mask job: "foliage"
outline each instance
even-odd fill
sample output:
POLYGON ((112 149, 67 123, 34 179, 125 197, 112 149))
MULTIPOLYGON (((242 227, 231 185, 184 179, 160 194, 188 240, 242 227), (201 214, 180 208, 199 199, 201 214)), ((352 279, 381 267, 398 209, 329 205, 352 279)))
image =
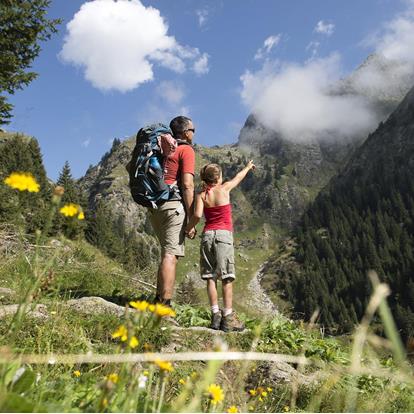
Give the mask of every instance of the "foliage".
POLYGON ((50 0, 4 0, 1 2, 0 17, 0 94, 0 125, 8 123, 10 118, 13 105, 7 102, 7 98, 3 93, 12 94, 26 86, 36 78, 37 74, 33 71, 29 71, 35 58, 40 54, 40 42, 48 40, 52 34, 57 31, 56 26, 62 21, 59 19, 47 19, 47 10, 50 4, 50 0))

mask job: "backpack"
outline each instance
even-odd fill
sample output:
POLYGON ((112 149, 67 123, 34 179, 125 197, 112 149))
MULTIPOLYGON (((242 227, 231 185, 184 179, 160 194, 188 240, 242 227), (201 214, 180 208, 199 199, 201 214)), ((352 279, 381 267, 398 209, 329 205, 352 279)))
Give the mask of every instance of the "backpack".
POLYGON ((177 146, 177 141, 173 139, 171 130, 164 124, 158 123, 141 128, 138 132, 136 138, 136 144, 130 161, 126 167, 129 173, 129 183, 131 194, 135 202, 145 207, 149 207, 157 209, 160 204, 171 199, 181 199, 177 186, 171 187, 165 183, 163 167, 165 159, 168 155, 163 144, 165 140, 177 146))

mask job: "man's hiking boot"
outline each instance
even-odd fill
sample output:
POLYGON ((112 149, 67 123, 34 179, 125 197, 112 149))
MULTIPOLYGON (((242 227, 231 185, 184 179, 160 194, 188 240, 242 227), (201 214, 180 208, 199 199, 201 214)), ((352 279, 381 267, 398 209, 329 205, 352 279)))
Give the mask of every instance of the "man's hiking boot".
POLYGON ((245 326, 243 322, 239 320, 239 319, 237 315, 234 311, 232 313, 226 316, 223 315, 221 319, 220 329, 226 332, 236 331, 240 332, 244 330, 245 326))
POLYGON ((222 314, 219 310, 219 312, 212 313, 211 318, 211 323, 210 328, 215 330, 219 330, 221 325, 222 318, 222 314))

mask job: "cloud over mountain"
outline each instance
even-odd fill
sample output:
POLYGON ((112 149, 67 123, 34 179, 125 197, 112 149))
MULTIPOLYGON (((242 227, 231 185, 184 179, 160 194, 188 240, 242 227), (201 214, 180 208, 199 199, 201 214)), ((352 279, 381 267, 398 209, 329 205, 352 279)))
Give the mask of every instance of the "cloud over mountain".
POLYGON ((168 26, 158 10, 152 7, 146 7, 138 0, 94 0, 84 3, 67 26, 67 33, 64 40, 64 44, 59 56, 63 61, 81 67, 84 71, 84 76, 95 87, 101 90, 114 90, 125 92, 133 89, 145 82, 152 80, 154 76, 153 68, 156 63, 178 73, 182 73, 189 69, 195 71, 198 75, 208 72, 208 54, 203 54, 196 48, 180 45, 173 36, 168 35, 168 26))
MULTIPOLYGON (((305 141, 320 137, 345 137, 357 134, 364 134, 375 127, 378 121, 379 114, 375 106, 375 101, 400 100, 414 82, 414 0, 409 0, 407 9, 384 25, 382 30, 369 44, 375 53, 357 70, 343 80, 345 74, 342 67, 340 54, 335 53, 323 58, 315 59, 317 53, 313 53, 311 59, 302 64, 290 62, 266 62, 261 69, 255 72, 247 71, 241 76, 242 87, 241 96, 244 103, 266 127, 279 131, 285 138, 295 141, 305 141)), ((321 33, 329 34, 326 25, 323 21, 319 28, 321 33)), ((313 43, 307 47, 312 51, 313 43)))

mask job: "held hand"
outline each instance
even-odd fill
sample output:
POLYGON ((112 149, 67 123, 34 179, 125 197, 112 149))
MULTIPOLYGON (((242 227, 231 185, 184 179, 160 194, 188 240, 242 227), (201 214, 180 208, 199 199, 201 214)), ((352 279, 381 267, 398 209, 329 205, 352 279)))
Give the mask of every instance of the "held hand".
POLYGON ((194 227, 190 229, 191 230, 186 231, 186 236, 190 239, 194 239, 197 233, 196 228, 194 227))
POLYGON ((254 163, 253 164, 253 160, 250 160, 247 164, 246 166, 250 169, 255 170, 256 167, 254 163))

